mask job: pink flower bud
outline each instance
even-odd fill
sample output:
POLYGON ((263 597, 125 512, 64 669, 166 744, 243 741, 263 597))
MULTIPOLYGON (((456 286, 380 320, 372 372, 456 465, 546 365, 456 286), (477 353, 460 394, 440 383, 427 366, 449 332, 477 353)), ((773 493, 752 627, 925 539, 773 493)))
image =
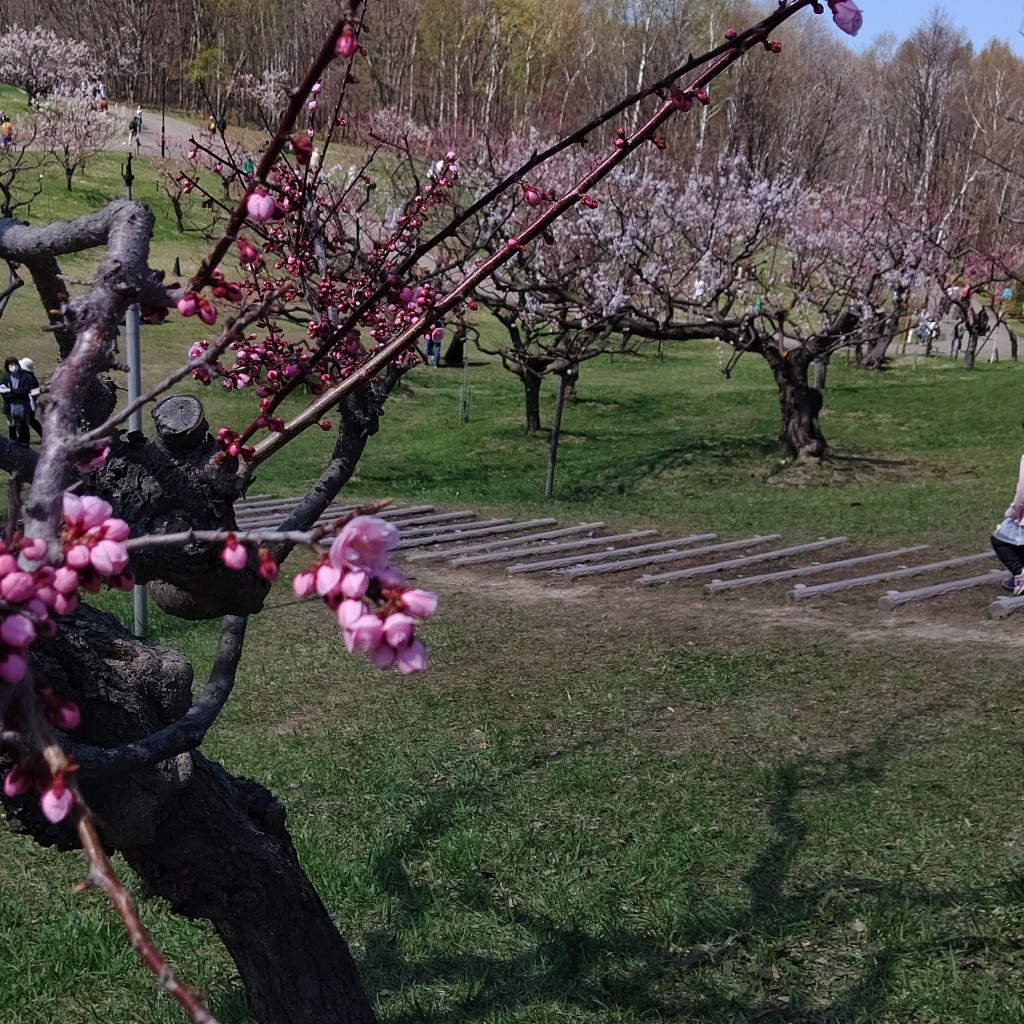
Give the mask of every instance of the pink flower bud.
POLYGON ((198 315, 200 320, 206 325, 211 326, 216 322, 217 314, 215 307, 203 298, 198 305, 198 315))
POLYGON ((190 317, 195 315, 198 309, 198 296, 193 292, 189 292, 179 300, 176 305, 177 311, 184 317, 190 317))
POLYGON ((229 534, 221 555, 222 561, 227 568, 236 571, 244 569, 248 560, 248 552, 244 545, 239 543, 233 534, 229 534))
POLYGON ((93 568, 102 576, 110 576, 120 573, 127 564, 129 555, 121 545, 113 541, 101 540, 91 549, 90 562, 93 568))
POLYGON ((36 587, 35 581, 29 573, 22 571, 16 571, 4 577, 0 582, 0 596, 6 601, 12 603, 19 603, 25 601, 34 594, 36 587))
POLYGON ((346 60, 350 59, 356 52, 358 48, 358 41, 350 26, 346 25, 336 44, 336 55, 346 60))
POLYGON ((3 793, 9 797, 15 797, 23 794, 32 788, 32 782, 31 773, 25 769, 21 763, 14 766, 4 779, 3 786, 3 793))
POLYGON ((44 816, 52 823, 57 823, 63 820, 70 812, 74 804, 74 797, 72 792, 66 788, 62 778, 56 777, 48 788, 44 790, 40 798, 40 807, 44 816))
MULTIPOLYGON (((65 564, 72 569, 77 570, 87 569, 91 562, 89 548, 85 545, 75 545, 66 551, 65 556, 65 564)), ((2 589, 2 584, 0 584, 0 589, 2 589)))
POLYGON ((36 637, 36 630, 34 625, 27 617, 17 614, 5 616, 0 628, 0 639, 9 646, 15 648, 26 648, 36 637))
POLYGON ((261 257, 259 252, 253 245, 243 238, 239 238, 237 241, 239 252, 239 263, 245 266, 250 266, 258 263, 261 257))
POLYGON ((46 554, 46 542, 41 538, 26 538, 21 543, 21 551, 26 558, 32 561, 40 561, 46 554))
POLYGON ((61 566, 56 572, 53 583, 53 589, 59 594, 67 595, 73 593, 77 590, 79 583, 78 573, 73 569, 66 566, 61 566))
POLYGON ((431 617, 436 611, 438 600, 435 594, 416 588, 410 588, 402 593, 399 599, 399 603, 410 615, 423 619, 431 617))
POLYGON ((538 189, 531 185, 523 183, 523 198, 525 203, 531 207, 536 207, 540 206, 544 199, 543 194, 538 189))
POLYGON ((383 632, 386 642, 397 649, 410 643, 414 635, 415 622, 411 617, 403 613, 393 613, 387 617, 383 625, 383 632))
POLYGON ((17 683, 24 677, 27 670, 27 663, 24 657, 11 650, 0 659, 0 679, 8 683, 17 683))
POLYGON ((383 626, 380 619, 375 615, 365 613, 343 628, 344 643, 351 654, 359 651, 369 651, 381 643, 383 626))
POLYGON ((405 675, 421 672, 427 668, 428 662, 426 649, 420 640, 414 639, 411 643, 397 650, 397 663, 400 672, 405 675))
POLYGON ((47 705, 46 710, 49 719, 54 726, 66 731, 77 728, 81 720, 81 715, 78 706, 70 701, 64 701, 54 698, 47 705))
POLYGON ((376 667, 382 669, 387 669, 392 667, 396 661, 397 653, 395 649, 385 642, 382 642, 369 651, 369 657, 372 664, 376 667))
POLYGON ((267 194, 261 187, 249 193, 246 199, 246 208, 249 218, 256 223, 262 223, 270 220, 275 214, 276 205, 272 197, 267 194))
POLYGON ((828 0, 835 24, 844 32, 852 36, 856 36, 863 24, 863 12, 850 0, 828 0))

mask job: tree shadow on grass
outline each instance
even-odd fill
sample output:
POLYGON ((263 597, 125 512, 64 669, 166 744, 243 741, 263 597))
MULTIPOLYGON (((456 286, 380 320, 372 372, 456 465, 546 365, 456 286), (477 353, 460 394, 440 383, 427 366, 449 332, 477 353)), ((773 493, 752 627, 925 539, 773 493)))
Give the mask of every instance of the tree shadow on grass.
MULTIPOLYGON (((765 781, 766 814, 775 836, 743 877, 749 896, 745 905, 719 915, 709 911, 685 926, 690 949, 670 947, 650 929, 618 923, 605 927, 569 923, 510 899, 500 912, 511 934, 525 936, 516 954, 507 958, 454 951, 450 954, 409 960, 399 951, 398 933, 427 925, 435 902, 432 882, 410 876, 407 865, 429 850, 466 808, 494 800, 493 788, 475 787, 436 791, 409 823, 408 830, 385 846, 373 859, 372 868, 391 905, 395 927, 365 936, 364 977, 372 994, 384 999, 400 990, 404 1001, 384 1014, 390 1024, 459 1024, 503 1013, 558 1007, 575 1015, 613 1010, 643 1019, 725 1022, 769 1021, 775 1024, 850 1024, 877 1019, 886 1011, 899 968, 907 956, 946 957, 966 944, 999 951, 1006 941, 991 937, 947 935, 928 943, 863 940, 854 946, 852 967, 842 973, 842 984, 829 989, 829 999, 800 981, 778 950, 797 945, 831 900, 837 907, 831 928, 850 934, 850 906, 868 898, 877 912, 907 907, 920 910, 973 905, 991 896, 993 887, 942 891, 842 874, 806 886, 793 885, 794 863, 806 846, 808 829, 796 806, 802 793, 836 793, 852 781, 870 781, 883 776, 888 756, 884 741, 869 747, 825 762, 802 757, 779 767, 765 781), (418 997, 416 989, 440 983, 452 986, 438 1007, 428 991, 418 997)), ((495 914, 494 883, 492 874, 470 869, 459 883, 460 900, 468 912, 495 914)))
MULTIPOLYGON (((718 435, 713 437, 694 438, 684 443, 632 452, 628 459, 618 459, 613 466, 602 472, 565 482, 566 496, 576 499, 593 498, 606 495, 611 490, 626 493, 645 481, 658 478, 681 469, 725 469, 744 464, 759 463, 780 452, 777 438, 768 436, 718 435)), ((571 473, 571 463, 566 462, 566 474, 571 473)))

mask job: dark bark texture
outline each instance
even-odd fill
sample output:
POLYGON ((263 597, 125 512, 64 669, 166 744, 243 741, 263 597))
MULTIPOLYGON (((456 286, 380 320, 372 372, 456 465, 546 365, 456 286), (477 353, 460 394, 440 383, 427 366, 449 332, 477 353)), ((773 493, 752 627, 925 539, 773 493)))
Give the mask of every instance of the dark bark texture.
MULTIPOLYGON (((144 770, 135 769, 112 781, 106 771, 100 784, 90 776, 87 747, 79 777, 85 796, 101 821, 104 844, 121 852, 140 878, 147 894, 164 897, 179 914, 211 921, 238 966, 253 1016, 265 1024, 371 1024, 375 1019, 346 944, 300 866, 285 825, 285 808, 265 789, 254 781, 237 778, 196 752, 182 752, 144 770)), ((40 643, 33 655, 33 666, 63 695, 79 702, 83 721, 73 734, 75 746, 122 747, 179 719, 192 704, 192 668, 179 652, 132 637, 110 616, 82 606, 54 638, 40 643)), ((70 848, 76 845, 72 830, 44 823, 34 797, 3 800, 12 824, 44 843, 70 848)))

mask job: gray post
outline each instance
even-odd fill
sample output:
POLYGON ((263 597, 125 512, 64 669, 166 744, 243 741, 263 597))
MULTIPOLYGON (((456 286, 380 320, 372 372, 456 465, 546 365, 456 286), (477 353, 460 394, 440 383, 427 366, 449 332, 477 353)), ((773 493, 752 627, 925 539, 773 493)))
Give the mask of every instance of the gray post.
MULTIPOLYGON (((128 367, 128 399, 130 404, 142 395, 141 373, 140 306, 134 302, 127 311, 125 318, 128 367)), ((148 610, 146 588, 137 584, 133 589, 133 631, 136 636, 145 636, 148 625, 148 610)), ((132 185, 134 177, 132 170, 132 157, 130 152, 127 157, 127 167, 123 169, 123 179, 126 186, 128 199, 132 199, 132 185)), ((142 419, 141 410, 137 410, 129 416, 128 427, 130 432, 142 432, 142 419)))

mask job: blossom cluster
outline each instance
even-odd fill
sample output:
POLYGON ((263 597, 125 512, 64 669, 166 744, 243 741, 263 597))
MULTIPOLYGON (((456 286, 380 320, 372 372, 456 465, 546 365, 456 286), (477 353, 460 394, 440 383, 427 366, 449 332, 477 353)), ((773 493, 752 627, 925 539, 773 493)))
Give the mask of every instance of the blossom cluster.
POLYGON ((438 604, 434 594, 407 585, 405 575, 389 564, 390 554, 400 540, 397 528, 379 517, 361 515, 353 518, 342 526, 326 555, 318 565, 297 575, 292 586, 299 597, 319 595, 331 609, 335 610, 346 647, 352 653, 365 651, 374 665, 383 669, 395 667, 403 674, 418 673, 427 667, 427 650, 415 634, 417 624, 433 615, 438 604))
MULTIPOLYGON (((130 532, 126 522, 112 517, 112 506, 99 498, 66 493, 63 498, 64 528, 61 537, 64 550, 64 564, 56 568, 47 564, 28 571, 19 565, 18 554, 29 562, 39 562, 47 555, 46 542, 37 538, 20 540, 10 545, 0 544, 0 683, 18 684, 28 672, 28 648, 35 639, 54 635, 56 626, 52 616, 72 613, 77 605, 79 587, 94 593, 105 582, 121 590, 130 590, 135 580, 123 544, 130 532)), ((39 795, 42 812, 51 823, 61 821, 70 812, 74 799, 62 773, 53 774, 39 753, 29 753, 4 778, 3 791, 10 798, 33 790, 39 795)), ((57 696, 41 677, 33 680, 37 702, 51 724, 63 730, 76 728, 80 721, 78 706, 57 696)), ((13 705, 4 713, 3 727, 18 728, 18 714, 13 705)))

